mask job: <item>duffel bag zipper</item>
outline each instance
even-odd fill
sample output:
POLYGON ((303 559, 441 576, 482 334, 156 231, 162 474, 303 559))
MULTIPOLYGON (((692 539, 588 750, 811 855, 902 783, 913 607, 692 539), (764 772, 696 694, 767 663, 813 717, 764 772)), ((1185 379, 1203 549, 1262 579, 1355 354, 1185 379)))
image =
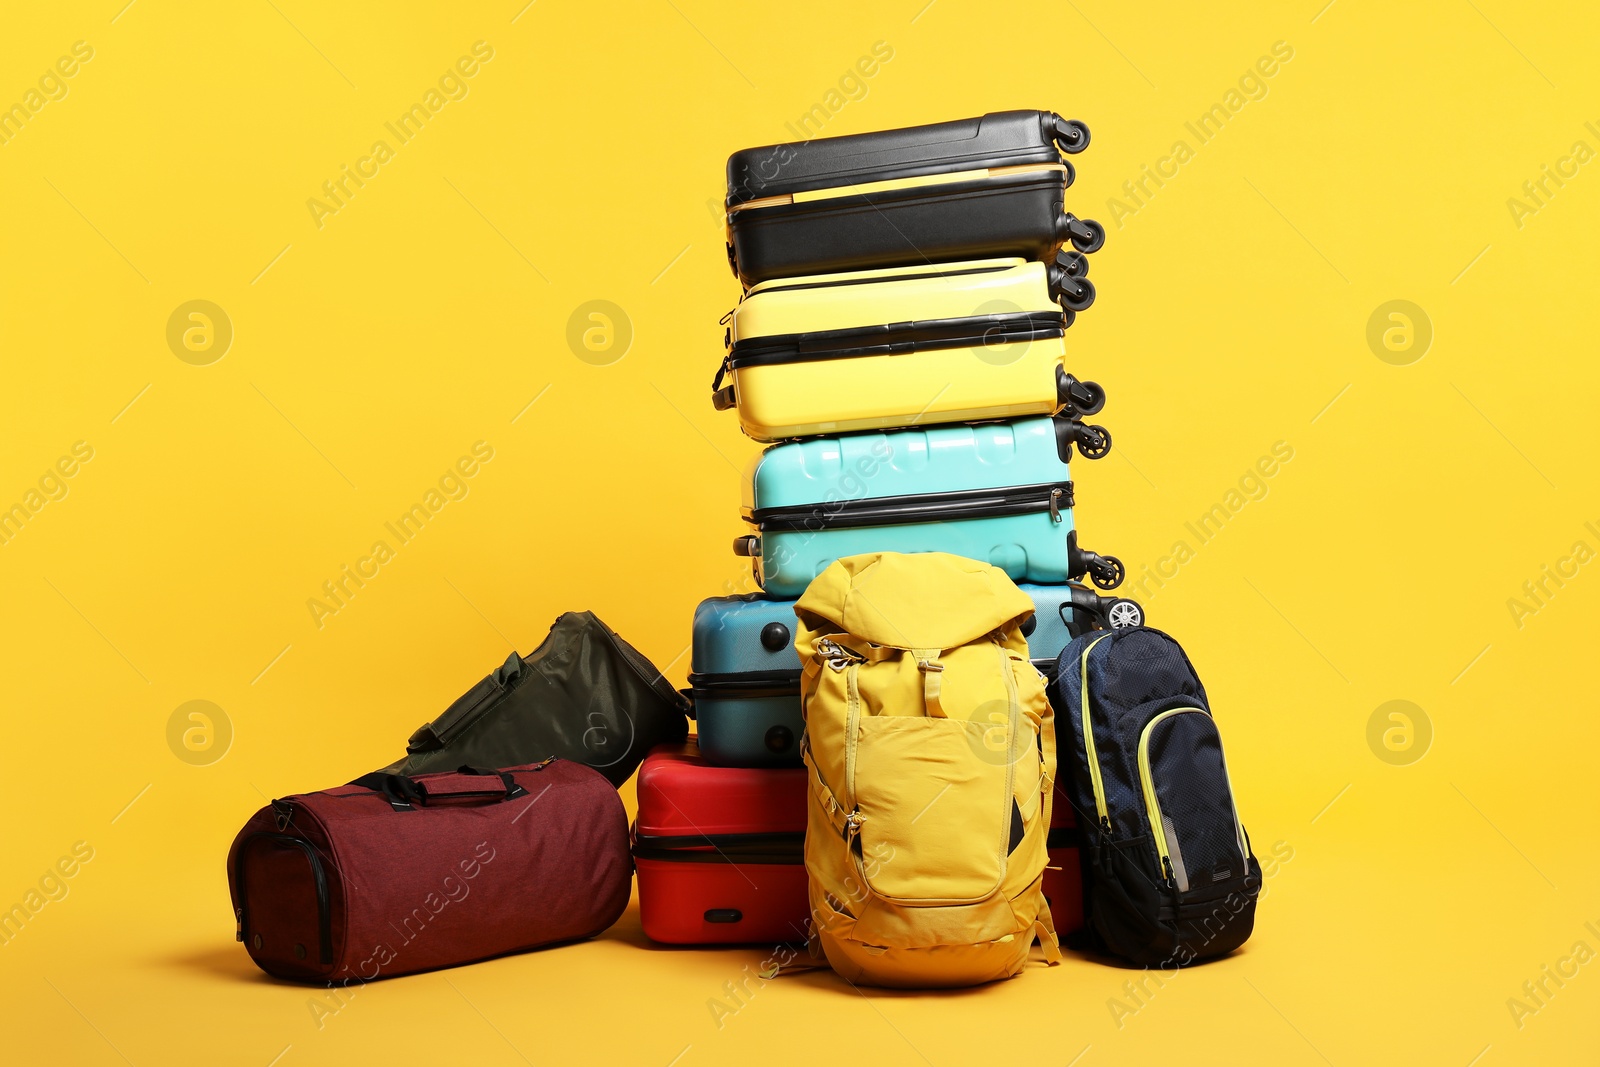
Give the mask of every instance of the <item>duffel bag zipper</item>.
POLYGON ((286 834, 261 831, 250 835, 240 849, 235 872, 239 895, 239 902, 236 908, 236 939, 243 942, 247 907, 244 871, 245 845, 257 838, 263 838, 294 846, 304 853, 312 870, 315 894, 317 901, 320 963, 330 966, 333 962, 329 892, 324 868, 313 844, 305 839, 286 834))
POLYGON ((1112 832, 1102 777, 1094 740, 1090 705, 1088 671, 1090 654, 1094 647, 1111 635, 1107 634, 1088 643, 1082 653, 1080 661, 1080 707, 1087 765, 1089 770, 1099 826, 1109 838, 1112 832))
POLYGON ((1011 516, 1047 511, 1053 522, 1061 523, 1063 513, 1074 506, 1074 482, 1067 480, 1018 486, 956 490, 936 493, 899 495, 753 509, 744 516, 764 533, 854 528, 898 524, 1011 516))

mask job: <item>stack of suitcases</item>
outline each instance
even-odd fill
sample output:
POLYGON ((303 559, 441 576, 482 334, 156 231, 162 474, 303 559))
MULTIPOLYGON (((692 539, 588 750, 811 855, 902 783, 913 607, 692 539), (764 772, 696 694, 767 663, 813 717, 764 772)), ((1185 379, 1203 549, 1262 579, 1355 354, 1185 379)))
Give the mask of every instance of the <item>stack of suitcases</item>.
MULTIPOLYGON (((1123 565, 1078 546, 1070 454, 1097 460, 1112 447, 1108 431, 1084 421, 1104 407, 1104 391, 1066 369, 1065 330, 1095 300, 1086 257, 1105 242, 1102 227, 1065 211, 1073 156, 1090 143, 1087 127, 1049 112, 1013 110, 962 121, 744 150, 727 161, 728 256, 745 293, 727 320, 726 354, 712 387, 715 407, 736 410, 745 434, 768 445, 746 478, 742 534, 733 551, 749 558, 760 592, 704 600, 694 614, 690 684, 698 737, 653 751, 640 769, 634 845, 643 929, 655 941, 677 944, 805 941, 809 919, 803 849, 807 810, 794 601, 829 562, 859 553, 942 551, 986 561, 1007 572, 1038 606, 1027 633, 1036 667, 1048 675, 1065 643, 1085 629, 1143 624, 1137 603, 1098 594, 1122 583, 1123 565)), ((1056 928, 1062 935, 1083 926, 1073 808, 1059 785, 1045 886, 1056 928)))

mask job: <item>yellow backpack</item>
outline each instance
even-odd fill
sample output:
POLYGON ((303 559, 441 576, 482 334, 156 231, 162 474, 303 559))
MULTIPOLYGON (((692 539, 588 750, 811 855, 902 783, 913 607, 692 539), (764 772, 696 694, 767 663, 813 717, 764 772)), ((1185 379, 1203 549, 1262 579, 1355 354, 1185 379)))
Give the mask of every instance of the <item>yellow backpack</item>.
POLYGON ((1037 932, 1049 964, 1061 958, 1041 885, 1056 765, 1053 713, 1019 627, 1034 610, 1033 601, 994 565, 943 553, 882 553, 840 558, 815 578, 796 606, 810 792, 805 852, 814 942, 837 972, 853 983, 908 987, 964 986, 1010 977, 1022 971, 1037 932))

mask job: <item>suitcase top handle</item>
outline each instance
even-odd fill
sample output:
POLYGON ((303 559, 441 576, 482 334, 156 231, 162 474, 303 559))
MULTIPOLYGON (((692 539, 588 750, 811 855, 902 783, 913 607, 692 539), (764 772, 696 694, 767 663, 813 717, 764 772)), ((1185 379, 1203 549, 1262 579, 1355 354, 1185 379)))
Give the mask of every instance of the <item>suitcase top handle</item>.
POLYGON ((402 775, 378 772, 367 774, 349 783, 379 792, 395 811, 407 811, 426 806, 432 801, 442 799, 484 799, 494 802, 501 802, 525 795, 527 791, 517 783, 510 772, 461 766, 457 771, 414 778, 402 775))

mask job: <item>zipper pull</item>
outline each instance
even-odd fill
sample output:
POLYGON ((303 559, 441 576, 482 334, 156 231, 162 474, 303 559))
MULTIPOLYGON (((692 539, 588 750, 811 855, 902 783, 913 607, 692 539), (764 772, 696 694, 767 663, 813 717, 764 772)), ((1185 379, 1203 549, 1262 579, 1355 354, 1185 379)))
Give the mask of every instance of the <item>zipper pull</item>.
POLYGON ((1171 889, 1176 889, 1176 881, 1173 866, 1170 857, 1163 856, 1162 863, 1166 878, 1167 887, 1171 889))
POLYGON ((1049 504, 1049 512, 1052 523, 1059 523, 1061 520, 1061 500, 1064 495, 1063 490, 1058 487, 1052 489, 1050 493, 1049 504))
POLYGON ((847 847, 859 836, 866 817, 858 810, 853 810, 845 816, 846 828, 845 832, 847 847))
POLYGON ((236 907, 236 942, 244 942, 243 931, 243 907, 236 907))
POLYGON ((1101 830, 1105 837, 1109 839, 1112 835, 1113 830, 1111 822, 1108 815, 1102 817, 1100 821, 1101 825, 1101 830))
POLYGON ((277 828, 280 832, 287 830, 292 821, 294 810, 294 804, 288 800, 276 799, 271 801, 271 806, 274 812, 277 828))

